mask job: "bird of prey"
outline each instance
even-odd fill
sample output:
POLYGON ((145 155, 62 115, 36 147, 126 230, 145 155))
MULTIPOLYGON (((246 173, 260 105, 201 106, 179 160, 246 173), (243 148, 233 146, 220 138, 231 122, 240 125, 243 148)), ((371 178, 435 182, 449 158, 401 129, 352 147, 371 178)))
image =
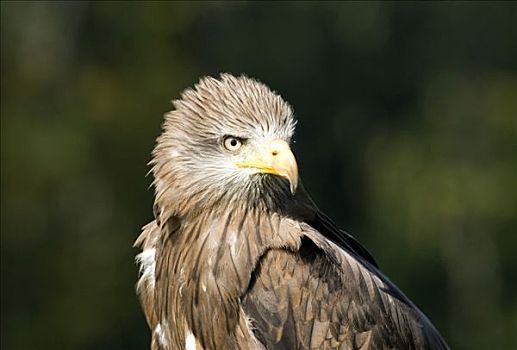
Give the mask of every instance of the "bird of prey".
POLYGON ((162 134, 158 137, 151 161, 155 192, 154 221, 146 225, 134 244, 143 250, 137 257, 141 273, 136 289, 152 334, 151 346, 153 350, 184 349, 210 350, 245 349, 448 349, 447 345, 430 321, 381 271, 372 257, 351 235, 341 230, 319 210, 304 189, 298 175, 297 163, 290 147, 296 123, 290 105, 265 85, 248 77, 223 74, 218 78, 203 78, 194 88, 185 90, 180 99, 173 101, 174 110, 166 114, 162 134))

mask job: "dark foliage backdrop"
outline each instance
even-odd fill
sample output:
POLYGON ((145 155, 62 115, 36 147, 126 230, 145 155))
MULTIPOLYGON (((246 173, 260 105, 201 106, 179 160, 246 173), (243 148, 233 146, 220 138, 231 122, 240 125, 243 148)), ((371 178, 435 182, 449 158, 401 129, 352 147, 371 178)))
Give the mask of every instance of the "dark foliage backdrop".
POLYGON ((273 87, 294 105, 299 121, 296 150, 305 184, 324 211, 368 246, 384 270, 430 317, 455 349, 509 349, 517 345, 517 235, 517 5, 513 3, 478 2, 400 3, 368 2, 295 3, 5 2, 1 6, 1 349, 143 349, 150 339, 132 287, 137 277, 132 244, 141 226, 152 218, 152 193, 146 165, 164 113, 171 108, 169 101, 201 77, 227 71, 256 77, 273 87))

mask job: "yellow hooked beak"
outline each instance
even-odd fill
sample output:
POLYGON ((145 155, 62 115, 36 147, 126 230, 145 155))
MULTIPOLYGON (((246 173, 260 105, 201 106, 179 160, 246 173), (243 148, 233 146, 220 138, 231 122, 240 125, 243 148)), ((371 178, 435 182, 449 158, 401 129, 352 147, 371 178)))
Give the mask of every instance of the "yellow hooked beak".
POLYGON ((274 140, 268 144, 260 151, 251 155, 247 160, 241 162, 237 162, 236 165, 241 168, 252 168, 257 169, 261 172, 280 176, 285 178, 289 181, 291 193, 295 194, 298 184, 298 170, 296 160, 287 142, 280 140, 274 140))

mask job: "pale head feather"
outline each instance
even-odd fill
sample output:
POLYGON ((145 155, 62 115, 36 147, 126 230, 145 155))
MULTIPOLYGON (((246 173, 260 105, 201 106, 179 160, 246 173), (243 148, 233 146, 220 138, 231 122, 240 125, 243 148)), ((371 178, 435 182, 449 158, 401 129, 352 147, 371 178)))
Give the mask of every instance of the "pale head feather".
POLYGON ((219 79, 208 77, 202 79, 191 89, 184 90, 180 99, 173 101, 174 110, 166 114, 162 133, 158 138, 151 162, 156 196, 156 204, 162 215, 168 216, 172 213, 183 215, 189 211, 196 211, 211 206, 213 210, 216 203, 234 201, 240 198, 247 201, 263 197, 266 187, 271 191, 285 192, 287 188, 283 180, 273 179, 266 175, 253 174, 245 169, 234 168, 234 156, 223 149, 221 140, 228 135, 244 138, 258 145, 269 140, 280 139, 290 143, 294 132, 295 124, 292 108, 276 93, 260 82, 244 76, 236 77, 229 74, 222 74, 219 79))

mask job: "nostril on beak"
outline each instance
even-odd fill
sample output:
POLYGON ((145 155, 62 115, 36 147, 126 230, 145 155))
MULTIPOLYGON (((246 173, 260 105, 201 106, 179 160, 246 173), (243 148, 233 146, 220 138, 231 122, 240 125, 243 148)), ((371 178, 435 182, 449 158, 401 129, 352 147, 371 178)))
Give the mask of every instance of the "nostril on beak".
POLYGON ((272 153, 273 157, 274 156, 278 155, 278 151, 277 150, 273 150, 272 153))

